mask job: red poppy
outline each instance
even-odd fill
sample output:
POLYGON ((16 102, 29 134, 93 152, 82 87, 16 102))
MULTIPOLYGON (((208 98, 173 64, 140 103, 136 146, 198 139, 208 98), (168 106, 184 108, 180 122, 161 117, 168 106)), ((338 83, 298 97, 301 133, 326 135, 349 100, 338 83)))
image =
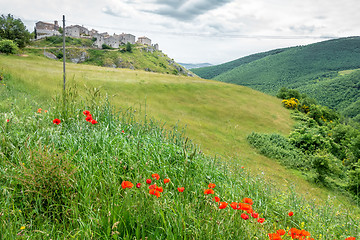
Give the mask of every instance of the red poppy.
POLYGON ((155 190, 156 189, 152 189, 148 192, 152 195, 158 196, 157 197, 158 199, 160 196, 160 192, 155 190))
POLYGON ((247 214, 243 213, 241 214, 241 218, 243 218, 245 220, 249 219, 249 216, 247 214))
POLYGON ((269 233, 268 235, 270 240, 282 240, 281 236, 277 233, 269 233))
POLYGON ((39 113, 41 113, 42 109, 40 108, 36 111, 39 113))
POLYGON ((91 122, 93 124, 97 124, 98 122, 94 119, 92 119, 91 122))
POLYGON ((253 200, 249 198, 245 198, 244 197, 243 202, 248 204, 251 205, 253 204, 253 200))
POLYGON ((132 188, 133 186, 133 184, 129 181, 123 181, 121 184, 121 185, 123 189, 128 188, 132 188))
POLYGON ((212 189, 206 189, 205 191, 204 189, 204 194, 207 194, 205 195, 210 194, 214 194, 214 190, 212 189))
POLYGON ((7 118, 6 122, 10 122, 9 118, 8 120, 7 118))
POLYGON ((87 110, 86 110, 82 112, 84 113, 83 114, 87 116, 91 113, 87 110))
POLYGON ((292 211, 287 214, 291 217, 292 216, 293 216, 294 213, 292 211))
POLYGON ((227 207, 228 203, 224 202, 220 202, 219 209, 225 209, 227 207))
POLYGON ((56 118, 56 119, 53 120, 53 123, 57 125, 58 125, 62 122, 60 120, 56 118))
POLYGON ((178 190, 179 192, 183 192, 185 188, 183 187, 179 187, 178 190))
POLYGON ((156 187, 156 184, 152 184, 154 185, 151 185, 150 184, 149 189, 156 189, 157 185, 156 187))
POLYGON ((156 191, 161 192, 163 192, 163 188, 161 187, 156 187, 156 191))
POLYGON ((91 115, 88 115, 85 119, 86 121, 91 122, 93 120, 91 115))
POLYGON ((237 210, 238 203, 237 202, 233 202, 229 205, 235 210, 237 210))
POLYGON ((249 205, 245 203, 239 203, 238 208, 239 209, 246 211, 251 211, 252 209, 253 208, 249 205))
POLYGON ((220 198, 216 196, 212 199, 216 202, 219 202, 220 200, 220 198))
POLYGON ((147 184, 151 184, 152 180, 151 179, 147 179, 146 182, 147 184))
POLYGON ((213 183, 209 183, 208 188, 215 188, 216 185, 213 183))
POLYGON ((170 181, 170 179, 164 179, 164 184, 171 182, 170 181))
POLYGON ((124 133, 124 130, 122 130, 122 133, 124 133))
POLYGON ((240 167, 243 169, 244 169, 244 166, 240 167))
POLYGON ((265 218, 260 218, 257 220, 259 223, 263 223, 265 220, 265 218))
POLYGON ((285 233, 286 233, 284 229, 281 229, 277 230, 277 233, 280 235, 285 235, 285 233))
POLYGON ((355 240, 357 238, 353 237, 349 237, 344 240, 355 240))
POLYGON ((152 178, 156 179, 157 180, 161 179, 160 178, 159 174, 155 174, 157 173, 153 174, 152 173, 152 178))
POLYGON ((136 186, 138 188, 142 187, 141 186, 141 183, 137 183, 136 186))
POLYGON ((258 218, 259 216, 259 214, 257 213, 253 213, 250 215, 254 218, 258 218))

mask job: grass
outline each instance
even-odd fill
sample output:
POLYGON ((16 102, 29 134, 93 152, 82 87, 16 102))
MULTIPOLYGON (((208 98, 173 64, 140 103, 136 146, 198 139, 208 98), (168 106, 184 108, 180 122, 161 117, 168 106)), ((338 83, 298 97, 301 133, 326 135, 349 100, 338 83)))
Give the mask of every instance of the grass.
MULTIPOLYGON (((280 188, 286 188, 295 184, 295 191, 310 199, 314 199, 318 202, 325 203, 330 192, 306 181, 298 172, 286 169, 275 161, 259 154, 247 143, 246 136, 252 132, 277 133, 287 135, 292 127, 293 122, 290 118, 290 113, 282 108, 280 100, 247 88, 224 83, 196 78, 183 77, 159 74, 141 71, 137 71, 71 64, 67 64, 67 80, 79 85, 79 93, 84 100, 91 101, 92 95, 88 94, 101 86, 101 93, 107 93, 112 104, 118 109, 126 109, 130 106, 137 110, 138 114, 159 119, 166 123, 166 127, 170 129, 175 126, 186 127, 187 136, 199 145, 203 152, 211 156, 216 156, 226 162, 233 172, 241 172, 239 163, 255 175, 263 173, 265 179, 280 188), (82 87, 85 83, 87 87, 87 91, 82 87)), ((8 88, 16 89, 25 94, 36 95, 37 107, 46 107, 46 103, 61 89, 62 77, 62 68, 61 63, 30 55, 28 57, 8 56, 0 56, 0 62, 3 70, 12 75, 13 80, 7 83, 8 88)), ((353 205, 343 198, 337 197, 334 202, 341 205, 344 201, 351 209, 353 205)), ((37 110, 33 106, 33 111, 37 110)))
MULTIPOLYGON (((161 122, 157 122, 142 114, 141 118, 134 116, 134 109, 115 110, 105 99, 99 102, 99 98, 95 97, 92 102, 79 97, 74 89, 66 95, 67 109, 63 106, 62 99, 55 98, 43 111, 26 111, 21 114, 16 114, 11 110, 0 116, 0 151, 1 155, 0 168, 1 197, 0 202, 0 238, 5 239, 202 239, 268 239, 268 234, 282 228, 287 231, 291 228, 306 229, 315 239, 344 239, 350 236, 359 236, 358 219, 341 207, 333 206, 334 199, 326 200, 326 205, 320 206, 299 196, 293 188, 275 189, 262 177, 256 176, 240 166, 234 172, 223 160, 205 155, 183 135, 181 129, 175 128, 168 130, 161 127, 161 122), (244 202, 246 197, 253 199, 252 209, 265 219, 265 223, 259 223, 252 216, 247 220, 242 219, 241 214, 251 215, 240 210, 234 210, 229 206, 222 210, 213 199, 214 195, 219 196, 222 202, 244 202), (149 194, 149 189, 145 179, 150 179, 164 190, 159 198, 149 194), (89 109, 92 115, 99 123, 94 125, 85 121, 84 109, 89 109), (123 180, 141 184, 140 188, 121 188, 123 180), (204 191, 210 183, 216 183, 215 194, 205 195, 204 191), (62 122, 57 126, 51 121, 58 116, 62 122), (157 181, 151 176, 157 172, 161 178, 157 181), (170 178, 170 183, 163 183, 163 178, 170 178), (178 192, 177 187, 185 187, 184 192, 178 192), (295 212, 290 218, 289 211, 295 212)), ((23 97, 22 93, 17 92, 8 88, 0 90, 9 97, 23 97)))

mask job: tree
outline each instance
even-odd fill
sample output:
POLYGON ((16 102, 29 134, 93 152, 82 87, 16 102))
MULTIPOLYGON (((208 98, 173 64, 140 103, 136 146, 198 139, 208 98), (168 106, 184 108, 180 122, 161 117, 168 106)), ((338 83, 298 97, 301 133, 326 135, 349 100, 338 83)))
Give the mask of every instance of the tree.
POLYGON ((3 39, 13 40, 18 46, 19 48, 23 48, 28 44, 30 43, 30 39, 31 35, 28 31, 23 23, 20 19, 16 19, 10 14, 6 15, 8 16, 2 15, 0 17, 0 38, 3 39))
POLYGON ((126 47, 126 51, 128 52, 132 52, 132 46, 130 42, 127 42, 126 47))

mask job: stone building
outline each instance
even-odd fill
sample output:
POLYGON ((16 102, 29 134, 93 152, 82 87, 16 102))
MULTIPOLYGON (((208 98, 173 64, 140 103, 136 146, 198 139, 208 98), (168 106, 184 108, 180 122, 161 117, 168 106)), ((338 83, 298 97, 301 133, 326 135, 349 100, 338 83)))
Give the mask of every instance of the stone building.
POLYGON ((94 45, 98 47, 98 48, 102 48, 102 45, 105 44, 113 48, 119 48, 119 46, 123 45, 129 42, 132 44, 136 43, 135 42, 135 36, 130 34, 127 34, 123 33, 119 35, 115 34, 111 36, 110 36, 106 33, 102 33, 104 34, 96 34, 92 36, 96 38, 94 45))
POLYGON ((61 35, 59 31, 58 32, 59 28, 58 21, 54 21, 54 23, 48 23, 40 21, 35 24, 36 35, 36 39, 40 39, 51 36, 60 35, 61 35))
POLYGON ((89 30, 86 28, 82 26, 78 25, 73 25, 71 26, 65 27, 65 35, 71 37, 75 37, 79 38, 85 36, 90 36, 89 34, 89 30))
POLYGON ((138 37, 137 43, 146 45, 151 46, 151 39, 148 38, 144 36, 142 37, 138 37))

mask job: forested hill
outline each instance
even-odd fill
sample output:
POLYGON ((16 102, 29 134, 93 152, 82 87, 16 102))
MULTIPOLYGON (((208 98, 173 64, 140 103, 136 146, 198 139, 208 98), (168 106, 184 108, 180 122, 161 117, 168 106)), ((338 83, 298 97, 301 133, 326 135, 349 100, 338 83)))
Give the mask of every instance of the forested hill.
POLYGON ((193 72, 202 77, 207 78, 211 77, 216 80, 248 86, 254 89, 270 94, 275 95, 281 87, 293 88, 314 98, 321 103, 339 110, 344 113, 351 112, 352 117, 356 116, 360 119, 360 107, 355 107, 360 105, 359 83, 360 81, 358 73, 349 71, 352 75, 342 73, 341 71, 348 70, 352 70, 360 68, 360 37, 349 37, 325 41, 304 46, 300 46, 284 49, 280 49, 253 55, 220 65, 207 68, 196 69, 192 69, 193 72), (347 109, 349 106, 351 110, 347 109))
POLYGON ((192 68, 192 72, 193 72, 199 76, 206 79, 211 79, 221 74, 231 70, 242 65, 247 64, 252 62, 270 55, 274 55, 282 52, 290 48, 285 48, 283 49, 278 49, 266 52, 253 54, 245 57, 241 58, 225 63, 218 65, 206 67, 196 68, 192 68))

